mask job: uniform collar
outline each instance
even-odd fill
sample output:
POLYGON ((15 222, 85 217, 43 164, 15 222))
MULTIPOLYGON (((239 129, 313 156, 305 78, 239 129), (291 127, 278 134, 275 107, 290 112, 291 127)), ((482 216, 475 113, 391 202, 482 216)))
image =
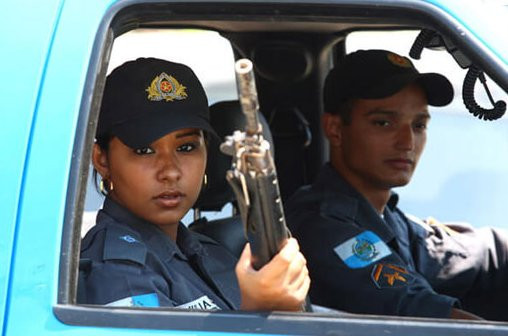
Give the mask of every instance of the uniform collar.
POLYGON ((146 245, 153 249, 166 252, 160 255, 167 255, 169 261, 172 257, 176 256, 184 260, 195 254, 202 254, 204 251, 201 244, 199 242, 181 222, 178 227, 177 241, 176 243, 156 225, 133 214, 121 205, 107 196, 104 203, 103 210, 108 216, 112 217, 115 221, 132 229, 139 233, 146 245))
MULTIPOLYGON (((323 191, 323 201, 320 208, 321 212, 326 216, 330 216, 339 215, 341 218, 345 216, 360 226, 368 230, 375 232, 386 242, 391 241, 395 236, 393 231, 381 217, 367 199, 343 178, 333 167, 329 162, 322 169, 315 183, 316 186, 323 191)), ((398 201, 398 196, 393 192, 385 208, 385 212, 394 210, 398 201)))

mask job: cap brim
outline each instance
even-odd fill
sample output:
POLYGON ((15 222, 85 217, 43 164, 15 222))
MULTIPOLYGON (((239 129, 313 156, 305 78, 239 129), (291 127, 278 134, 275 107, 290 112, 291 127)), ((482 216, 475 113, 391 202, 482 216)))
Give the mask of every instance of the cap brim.
POLYGON ((442 75, 435 73, 407 73, 405 74, 393 76, 387 79, 382 83, 376 85, 370 90, 365 91, 361 98, 370 99, 379 99, 388 97, 396 93, 406 86, 414 82, 420 83, 427 96, 428 104, 434 106, 444 106, 448 104, 453 100, 454 92, 453 87, 447 78, 442 75))
POLYGON ((192 117, 181 112, 173 113, 164 112, 166 113, 158 113, 149 117, 145 117, 134 120, 115 126, 113 133, 126 145, 132 148, 141 148, 149 146, 153 142, 166 135, 177 130, 187 128, 193 128, 200 129, 215 136, 215 131, 208 121, 203 117, 196 115, 192 117))
POLYGON ((449 104, 453 99, 454 95, 454 90, 452 85, 448 79, 442 75, 435 73, 426 73, 421 75, 417 78, 417 82, 421 84, 426 92, 429 105, 436 106, 445 106, 449 104))

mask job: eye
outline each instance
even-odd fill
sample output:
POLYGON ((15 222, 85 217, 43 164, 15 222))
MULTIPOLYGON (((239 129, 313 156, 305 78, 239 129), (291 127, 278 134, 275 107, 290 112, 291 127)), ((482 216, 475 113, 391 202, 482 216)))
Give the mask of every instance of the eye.
POLYGON ((139 155, 146 155, 155 153, 155 151, 149 147, 142 147, 144 148, 135 149, 134 152, 139 155))
POLYGON ((177 150, 179 152, 190 152, 196 149, 198 145, 194 143, 185 143, 178 147, 177 150))
POLYGON ((413 127, 414 127, 415 130, 423 131, 427 129, 427 123, 425 122, 418 122, 416 123, 415 123, 413 127))
POLYGON ((387 127, 391 125, 390 121, 386 120, 379 119, 377 120, 373 120, 373 125, 381 127, 387 127))

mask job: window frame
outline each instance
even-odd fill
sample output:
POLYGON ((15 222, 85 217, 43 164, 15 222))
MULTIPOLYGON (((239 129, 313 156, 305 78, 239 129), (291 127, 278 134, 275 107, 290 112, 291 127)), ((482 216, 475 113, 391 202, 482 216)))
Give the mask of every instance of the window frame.
MULTIPOLYGON (((430 22, 440 31, 457 38, 458 45, 470 54, 488 73, 495 73, 505 69, 502 64, 488 61, 494 59, 461 24, 436 7, 417 1, 363 1, 360 5, 354 1, 316 1, 312 3, 285 1, 254 3, 246 3, 241 1, 205 2, 155 1, 132 0, 116 2, 105 15, 97 32, 91 56, 81 103, 73 151, 73 157, 68 186, 61 247, 57 304, 53 308, 54 315, 63 323, 68 325, 197 331, 195 330, 248 333, 295 334, 325 334, 335 331, 359 335, 378 334, 380 330, 397 334, 402 334, 467 335, 497 331, 503 333, 508 331, 508 324, 473 322, 431 319, 342 314, 265 312, 192 312, 166 308, 149 309, 131 308, 111 308, 76 304, 76 292, 78 276, 81 218, 83 211, 91 152, 111 49, 115 37, 134 28, 155 27, 162 22, 164 26, 172 27, 171 20, 188 22, 187 27, 213 29, 215 20, 241 20, 246 18, 261 21, 276 17, 279 21, 304 19, 307 11, 315 12, 315 20, 341 21, 347 13, 361 22, 367 22, 369 17, 392 22, 403 17, 408 20, 393 26, 415 23, 425 26, 430 22)), ((506 91, 508 87, 508 76, 500 78, 494 77, 506 91)))

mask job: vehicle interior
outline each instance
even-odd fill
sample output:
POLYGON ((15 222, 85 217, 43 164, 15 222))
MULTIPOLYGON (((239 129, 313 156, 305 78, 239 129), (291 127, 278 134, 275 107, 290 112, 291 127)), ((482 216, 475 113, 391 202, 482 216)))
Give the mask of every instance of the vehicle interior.
MULTIPOLYGON (((508 123, 503 116, 508 98, 508 71, 505 65, 492 62, 493 56, 479 48, 475 38, 461 29, 457 22, 435 7, 412 1, 377 1, 302 2, 198 2, 130 1, 112 6, 97 35, 80 114, 81 128, 76 137, 75 150, 79 158, 74 161, 69 185, 59 289, 59 304, 54 310, 60 320, 70 324, 137 328, 292 334, 341 334, 338 330, 360 335, 378 333, 380 329, 397 334, 425 334, 431 327, 436 334, 473 334, 484 328, 505 332, 508 328, 504 323, 491 321, 472 325, 448 320, 346 314, 259 312, 189 312, 166 309, 113 308, 75 305, 78 273, 79 240, 92 223, 102 200, 93 186, 89 163, 102 92, 107 73, 124 61, 142 56, 162 57, 191 65, 204 84, 211 107, 211 120, 220 136, 225 136, 242 127, 244 122, 237 96, 233 68, 235 59, 248 58, 253 62, 257 89, 265 135, 272 145, 282 199, 287 200, 299 187, 312 183, 324 162, 328 161, 328 146, 320 126, 323 111, 322 88, 327 73, 346 54, 358 49, 387 49, 414 58, 419 71, 449 72, 457 97, 446 111, 431 110, 436 140, 429 142, 413 184, 398 191, 404 201, 400 207, 420 217, 436 216, 445 220, 484 221, 477 225, 489 225, 494 221, 508 228, 507 224, 500 222, 504 205, 500 202, 485 202, 485 195, 502 194, 508 185, 508 158, 499 157, 499 149, 508 149, 508 123), (478 142, 478 137, 487 136, 496 141, 497 151, 478 142), (480 155, 484 166, 469 162, 473 155, 480 155), (483 72, 487 78, 489 94, 480 85, 483 72), (468 135, 458 136, 465 126, 473 130, 468 135), (444 189, 459 188, 455 194, 440 192, 444 189), (467 186, 462 185, 464 180, 473 181, 467 186), (471 166, 469 171, 464 170, 466 163, 471 166), (480 212, 489 213, 487 220, 480 212)), ((193 210, 185 219, 190 228, 210 236, 238 255, 245 241, 241 220, 236 207, 234 195, 224 177, 232 159, 218 151, 219 142, 209 145, 208 184, 193 210)))

